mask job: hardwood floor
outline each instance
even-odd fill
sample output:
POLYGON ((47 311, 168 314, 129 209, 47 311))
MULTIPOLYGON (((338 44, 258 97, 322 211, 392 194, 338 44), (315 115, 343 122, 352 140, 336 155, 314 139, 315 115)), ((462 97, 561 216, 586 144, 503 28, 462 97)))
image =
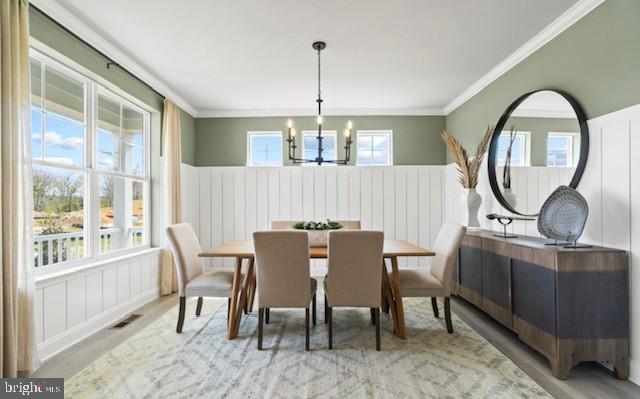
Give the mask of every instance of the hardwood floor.
MULTIPOLYGON (((640 387, 628 381, 622 381, 613 377, 613 372, 598 363, 584 363, 572 369, 570 379, 562 381, 553 377, 546 359, 519 341, 514 333, 495 322, 476 308, 460 299, 454 298, 452 302, 452 311, 508 357, 520 368, 551 394, 557 398, 640 398, 640 387)), ((176 295, 158 298, 134 312, 143 315, 122 329, 104 329, 46 361, 33 377, 58 377, 69 378, 161 316, 178 303, 176 295)))

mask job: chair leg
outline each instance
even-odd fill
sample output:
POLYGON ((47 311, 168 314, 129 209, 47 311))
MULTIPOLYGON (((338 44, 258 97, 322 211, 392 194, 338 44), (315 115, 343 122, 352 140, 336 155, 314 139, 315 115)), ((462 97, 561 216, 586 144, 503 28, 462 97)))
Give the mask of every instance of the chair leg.
POLYGON ((181 296, 179 299, 179 315, 176 330, 177 333, 181 333, 183 328, 184 321, 185 315, 186 302, 186 298, 181 296))
POLYGON ((265 308, 265 324, 269 324, 270 320, 270 308, 265 308))
POLYGON ((444 304, 445 316, 447 331, 449 334, 453 333, 453 330, 451 317, 450 306, 450 297, 445 297, 444 300, 444 304))
POLYGON ((263 331, 263 327, 264 309, 259 307, 258 312, 258 341, 257 346, 258 344, 258 350, 262 350, 263 331))
POLYGON ((316 325, 316 309, 317 305, 316 296, 315 293, 312 299, 312 321, 313 325, 316 325))
POLYGON ((202 307, 203 303, 203 299, 202 297, 198 297, 196 311, 196 317, 199 317, 201 314, 202 307))
POLYGON ((227 323, 229 323, 230 309, 231 302, 231 298, 229 296, 228 300, 227 315, 227 323))
POLYGON ((309 313, 309 309, 307 306, 305 309, 305 350, 308 351, 310 350, 310 335, 309 320, 310 316, 309 313))
POLYGON ((437 298, 433 297, 431 299, 434 316, 435 318, 439 318, 439 313, 437 301, 437 298))
POLYGON ((374 312, 375 325, 376 335, 376 350, 379 351, 381 350, 381 345, 380 324, 380 309, 375 307, 374 312))
POLYGON ((372 325, 375 325, 375 321, 374 308, 370 308, 371 322, 372 325))
POLYGON ((328 314, 329 310, 328 306, 327 297, 325 293, 324 298, 324 321, 326 325, 328 322, 328 314))
POLYGON ((328 325, 328 348, 332 350, 332 309, 331 307, 327 307, 328 325))

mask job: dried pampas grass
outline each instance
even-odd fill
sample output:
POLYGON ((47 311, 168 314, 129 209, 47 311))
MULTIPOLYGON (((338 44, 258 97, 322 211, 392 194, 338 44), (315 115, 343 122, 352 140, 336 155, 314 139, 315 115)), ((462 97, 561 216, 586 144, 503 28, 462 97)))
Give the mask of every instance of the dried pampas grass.
POLYGON ((458 173, 458 180, 464 188, 475 188, 478 183, 478 177, 481 164, 486 153, 489 142, 492 134, 493 128, 489 125, 484 135, 476 150, 474 157, 469 159, 466 149, 455 138, 445 131, 441 135, 449 150, 454 156, 458 173))

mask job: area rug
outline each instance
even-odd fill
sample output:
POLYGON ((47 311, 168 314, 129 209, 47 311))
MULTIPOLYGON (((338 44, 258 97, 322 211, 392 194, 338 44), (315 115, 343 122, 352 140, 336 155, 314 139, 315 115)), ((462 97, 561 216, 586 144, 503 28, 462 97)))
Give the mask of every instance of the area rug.
POLYGON ((323 321, 323 301, 318 301, 318 324, 311 329, 311 352, 304 351, 304 310, 271 310, 270 324, 264 327, 264 351, 257 351, 257 311, 243 318, 239 337, 231 342, 225 339, 227 300, 205 299, 202 317, 195 318, 195 300, 187 303, 187 316, 182 334, 176 334, 177 307, 90 365, 65 383, 65 398, 78 398, 348 398, 549 398, 549 394, 489 343, 454 314, 453 318, 454 334, 447 334, 443 319, 434 319, 429 299, 404 299, 408 339, 401 340, 392 335, 392 322, 388 315, 381 314, 382 351, 375 351, 375 332, 368 309, 334 309, 334 349, 327 350, 327 328, 323 321))

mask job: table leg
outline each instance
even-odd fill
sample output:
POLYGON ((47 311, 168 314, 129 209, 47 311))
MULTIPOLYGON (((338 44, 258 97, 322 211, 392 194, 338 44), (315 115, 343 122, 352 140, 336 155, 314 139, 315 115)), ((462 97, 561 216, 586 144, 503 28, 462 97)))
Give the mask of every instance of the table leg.
POLYGON ((237 333, 234 333, 236 323, 238 304, 239 291, 241 287, 241 280, 240 282, 242 263, 242 258, 236 258, 236 266, 233 278, 232 287, 231 306, 230 310, 228 326, 227 339, 234 339, 237 335, 237 333))
POLYGON ((248 302, 248 312, 250 313, 252 312, 256 291, 256 278, 255 267, 254 270, 252 274, 251 273, 250 288, 248 302))
POLYGON ((235 338, 237 337, 239 331, 239 327, 242 316, 242 314, 248 299, 248 290, 249 286, 250 278, 254 271, 254 259, 250 257, 249 263, 245 277, 241 288, 239 302, 236 312, 236 316, 235 323, 233 326, 233 333, 232 337, 235 338))
POLYGON ((397 261, 397 257, 391 257, 393 279, 392 280, 393 291, 394 297, 394 305, 396 312, 397 325, 396 334, 400 339, 406 339, 405 322, 404 317, 403 300, 400 287, 400 281, 399 270, 397 261))
POLYGON ((385 300, 388 304, 391 312, 392 319, 394 326, 394 334, 397 334, 398 329, 398 324, 397 309, 395 305, 395 301, 393 297, 393 292, 392 294, 390 279, 386 267, 384 260, 382 266, 383 270, 383 287, 385 295, 385 300))

